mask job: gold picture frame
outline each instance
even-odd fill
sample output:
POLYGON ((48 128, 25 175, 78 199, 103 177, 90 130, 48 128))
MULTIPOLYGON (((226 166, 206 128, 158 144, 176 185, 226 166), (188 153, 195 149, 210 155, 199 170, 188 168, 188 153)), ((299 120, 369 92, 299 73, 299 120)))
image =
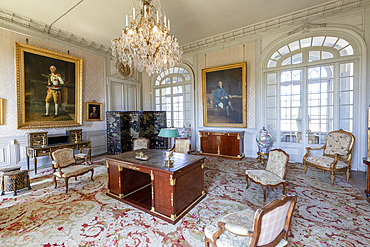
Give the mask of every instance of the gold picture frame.
POLYGON ((86 105, 86 121, 102 121, 102 103, 91 102, 87 102, 86 105))
POLYGON ((0 98, 0 125, 3 125, 4 123, 4 99, 2 98, 0 98))
POLYGON ((202 84, 203 106, 203 125, 210 127, 224 127, 247 128, 247 109, 246 100, 247 95, 246 92, 247 84, 246 80, 247 76, 247 72, 246 70, 247 66, 246 62, 232 64, 210 68, 202 69, 202 84))
POLYGON ((48 128, 78 126, 82 126, 82 80, 83 60, 80 58, 41 48, 18 42, 15 42, 16 85, 17 87, 17 129, 44 128, 48 128))

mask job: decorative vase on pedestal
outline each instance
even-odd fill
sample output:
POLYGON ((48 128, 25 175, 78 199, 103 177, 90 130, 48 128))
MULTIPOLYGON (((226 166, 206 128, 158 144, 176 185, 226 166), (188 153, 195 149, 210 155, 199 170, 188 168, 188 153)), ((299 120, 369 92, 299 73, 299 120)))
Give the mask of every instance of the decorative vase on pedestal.
POLYGON ((272 137, 269 133, 267 129, 264 127, 258 132, 260 133, 256 136, 257 146, 258 144, 258 149, 257 156, 258 154, 257 161, 262 163, 263 165, 264 163, 264 157, 267 156, 268 158, 268 155, 270 147, 272 141, 272 137))

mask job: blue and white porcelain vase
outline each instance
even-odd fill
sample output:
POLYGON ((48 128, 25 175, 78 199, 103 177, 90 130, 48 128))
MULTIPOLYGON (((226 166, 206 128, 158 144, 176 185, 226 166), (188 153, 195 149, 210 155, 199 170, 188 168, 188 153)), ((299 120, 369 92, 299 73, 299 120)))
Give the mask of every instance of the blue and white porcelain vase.
POLYGON ((272 141, 272 137, 269 133, 267 129, 264 126, 259 132, 259 133, 256 137, 257 144, 258 146, 258 152, 263 153, 269 153, 270 146, 272 141))

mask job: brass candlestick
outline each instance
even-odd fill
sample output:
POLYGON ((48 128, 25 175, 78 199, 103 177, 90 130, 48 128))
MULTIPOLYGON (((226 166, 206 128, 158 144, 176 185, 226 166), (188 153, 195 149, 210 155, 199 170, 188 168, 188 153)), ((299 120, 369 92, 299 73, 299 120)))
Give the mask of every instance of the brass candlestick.
POLYGON ((173 162, 175 162, 171 159, 173 156, 173 151, 171 151, 170 153, 169 151, 168 158, 169 159, 165 160, 165 166, 166 168, 170 168, 173 167, 173 162))

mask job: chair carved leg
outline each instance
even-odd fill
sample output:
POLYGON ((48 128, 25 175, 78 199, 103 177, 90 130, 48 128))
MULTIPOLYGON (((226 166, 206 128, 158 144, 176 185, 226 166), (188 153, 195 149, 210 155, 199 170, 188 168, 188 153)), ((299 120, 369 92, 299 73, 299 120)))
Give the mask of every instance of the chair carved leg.
POLYGON ((334 171, 331 171, 331 184, 334 185, 334 171))
POLYGON ((286 183, 284 181, 283 186, 283 192, 282 192, 285 196, 286 188, 286 183))
POLYGON ((249 179, 248 175, 246 175, 246 179, 247 185, 246 189, 250 188, 249 187, 249 179))
POLYGON ((265 205, 266 201, 266 186, 262 186, 263 192, 263 205, 265 205))
POLYGON ((68 193, 68 179, 70 178, 65 178, 66 189, 66 193, 68 193))
POLYGON ((75 181, 77 181, 77 175, 75 178, 75 181))
POLYGON ((92 168, 91 173, 91 180, 94 181, 93 178, 94 170, 92 168))
POLYGON ((307 171, 307 167, 306 162, 303 162, 304 168, 304 173, 308 172, 307 171))
POLYGON ((56 189, 57 188, 57 184, 56 177, 55 175, 53 178, 55 186, 54 188, 56 189))
POLYGON ((349 181, 350 175, 350 169, 348 168, 346 173, 347 183, 349 181))

